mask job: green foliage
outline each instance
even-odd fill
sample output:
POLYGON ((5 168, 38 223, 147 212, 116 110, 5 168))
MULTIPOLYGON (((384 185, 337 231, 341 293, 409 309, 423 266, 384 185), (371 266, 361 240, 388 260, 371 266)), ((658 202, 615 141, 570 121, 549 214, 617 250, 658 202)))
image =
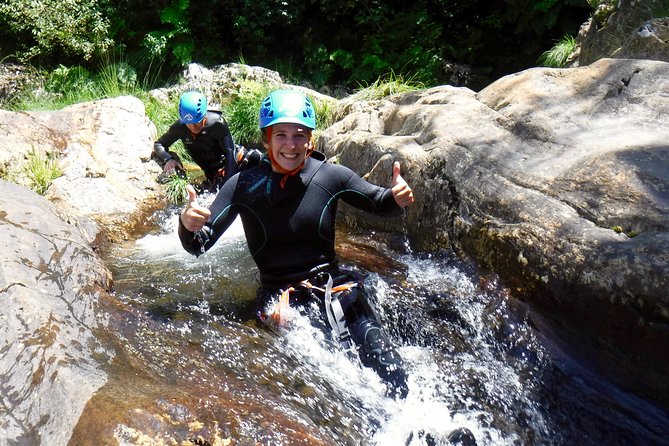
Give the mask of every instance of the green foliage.
MULTIPOLYGON (((249 147, 262 147, 261 134, 258 125, 258 116, 260 105, 266 96, 272 91, 283 87, 278 85, 248 81, 242 85, 239 95, 232 100, 225 108, 225 116, 234 140, 239 144, 249 147)), ((317 117, 316 134, 332 124, 333 116, 333 102, 310 97, 317 117)))
POLYGON ((316 130, 319 132, 324 130, 334 123, 334 114, 335 104, 330 101, 325 101, 314 99, 313 98, 312 103, 314 107, 316 115, 316 130))
POLYGON ((183 178, 176 174, 172 174, 168 179, 166 185, 166 195, 169 202, 175 204, 179 205, 185 203, 188 197, 186 189, 190 182, 187 178, 183 178))
POLYGON ((176 60, 177 65, 186 65, 192 61, 192 56, 195 45, 191 32, 189 12, 190 0, 175 0, 160 12, 161 24, 168 25, 169 29, 151 31, 146 34, 142 43, 152 59, 163 57, 169 50, 176 60))
POLYGON ((110 33, 110 25, 106 15, 106 0, 4 0, 0 5, 0 14, 8 27, 22 37, 22 47, 18 52, 19 58, 25 61, 39 55, 62 52, 66 55, 78 56, 85 60, 89 60, 94 56, 104 53, 113 43, 110 33))
POLYGON ((633 238, 637 236, 638 235, 635 231, 629 230, 631 231, 624 231, 623 227, 618 225, 614 226, 610 229, 617 233, 623 233, 629 237, 629 238, 633 238))
POLYGON ((654 1, 649 5, 650 13, 651 18, 658 18, 669 17, 669 2, 665 1, 654 1))
MULTIPOLYGON (((178 115, 178 100, 172 101, 166 104, 152 96, 142 92, 137 95, 144 103, 147 116, 155 125, 159 135, 164 134, 177 119, 178 115)), ((168 149, 174 152, 178 155, 185 167, 194 166, 194 168, 198 168, 185 148, 182 141, 178 140, 168 149)))
POLYGON ((398 75, 392 72, 380 77, 372 84, 358 89, 354 96, 356 100, 377 100, 391 95, 419 90, 425 88, 423 83, 412 78, 406 78, 402 75, 398 75))
POLYGON ((97 98, 99 90, 95 83, 93 74, 87 69, 81 66, 68 67, 60 65, 50 73, 45 74, 46 81, 44 87, 45 92, 52 93, 54 98, 61 98, 63 103, 66 105, 80 101, 92 100, 97 98))
POLYGON ((28 180, 28 186, 37 193, 41 195, 45 194, 54 179, 58 178, 62 175, 62 171, 54 157, 50 155, 45 155, 38 153, 33 149, 28 155, 27 160, 23 168, 23 172, 28 180))
POLYGON ((235 142, 248 147, 253 147, 262 146, 261 141, 261 135, 258 126, 258 118, 259 108, 262 101, 270 92, 281 87, 279 86, 265 83, 251 82, 245 82, 240 89, 239 95, 230 102, 225 108, 225 116, 229 126, 232 135, 235 142))
POLYGON ((147 94, 142 94, 140 97, 144 104, 147 116, 155 125, 159 134, 164 134, 176 120, 178 116, 178 103, 177 99, 166 104, 162 101, 154 97, 147 94))
POLYGON ((44 84, 42 90, 28 92, 22 97, 13 103, 10 108, 16 110, 55 110, 71 104, 130 94, 138 94, 140 91, 135 70, 128 64, 124 62, 108 62, 100 67, 98 72, 94 73, 81 66, 68 67, 60 65, 50 72, 43 74, 44 84))
POLYGON ((138 91, 139 87, 137 75, 135 69, 125 62, 113 63, 109 62, 104 64, 97 75, 97 80, 96 84, 102 97, 115 97, 138 91))
POLYGON ((26 58, 36 55, 52 69, 55 63, 93 70, 112 48, 122 49, 139 73, 152 69, 160 72, 160 79, 166 81, 186 64, 196 61, 210 67, 240 58, 247 63, 290 72, 292 84, 307 81, 314 86, 342 86, 348 89, 370 82, 391 71, 412 77, 428 85, 457 82, 453 66, 470 65, 476 74, 489 76, 481 82, 531 66, 554 39, 566 33, 573 36, 592 10, 585 0, 509 0, 502 2, 478 0, 418 0, 414 2, 384 1, 323 0, 304 2, 279 2, 266 0, 163 0, 152 2, 137 0, 3 0, 0 8, 0 57, 16 52, 26 58))
POLYGON ((562 39, 555 44, 551 49, 542 54, 538 61, 541 65, 551 67, 564 67, 566 64, 570 55, 573 51, 576 45, 575 39, 569 35, 565 35, 562 39))

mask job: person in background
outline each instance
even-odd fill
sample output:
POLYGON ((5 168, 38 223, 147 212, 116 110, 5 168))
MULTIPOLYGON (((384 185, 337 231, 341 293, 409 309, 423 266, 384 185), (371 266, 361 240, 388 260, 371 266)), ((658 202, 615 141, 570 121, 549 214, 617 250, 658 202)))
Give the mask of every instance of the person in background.
POLYGON ((220 111, 208 110, 206 96, 200 92, 190 91, 181 95, 179 102, 179 120, 173 123, 165 134, 160 137, 154 144, 153 156, 162 168, 165 176, 176 173, 183 175, 185 171, 183 165, 177 154, 167 149, 178 140, 182 141, 186 150, 193 160, 204 172, 206 179, 201 186, 201 191, 215 191, 239 170, 257 165, 263 155, 257 150, 248 151, 243 147, 235 145, 227 124, 220 111))
POLYGON ((240 172, 223 185, 209 209, 195 203, 195 190, 189 190, 189 202, 179 217, 179 236, 184 249, 198 256, 213 246, 239 214, 242 221, 249 249, 259 270, 261 286, 257 292, 258 316, 265 323, 281 323, 288 305, 305 310, 307 303, 316 300, 320 309, 321 323, 327 323, 338 341, 345 346, 355 347, 363 365, 373 368, 388 385, 389 393, 395 396, 405 397, 408 390, 402 359, 393 347, 369 301, 360 274, 340 268, 335 253, 335 220, 338 200, 343 201, 362 210, 381 215, 397 215, 414 201, 412 190, 400 174, 400 163, 393 165, 391 188, 384 188, 369 183, 347 167, 327 162, 325 156, 313 148, 312 132, 316 125, 315 112, 310 100, 301 92, 277 89, 262 102, 259 120, 263 143, 267 153, 257 167, 240 172))

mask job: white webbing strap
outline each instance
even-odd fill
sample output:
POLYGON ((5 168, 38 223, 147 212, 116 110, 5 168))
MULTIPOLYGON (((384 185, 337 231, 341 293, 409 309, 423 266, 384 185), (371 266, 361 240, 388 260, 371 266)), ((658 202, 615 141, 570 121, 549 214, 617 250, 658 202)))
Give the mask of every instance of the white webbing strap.
POLYGON ((351 347, 351 336, 346 324, 344 313, 339 299, 332 297, 332 291, 333 281, 332 276, 328 274, 328 280, 325 287, 324 294, 324 304, 329 324, 334 333, 336 338, 345 349, 351 347))

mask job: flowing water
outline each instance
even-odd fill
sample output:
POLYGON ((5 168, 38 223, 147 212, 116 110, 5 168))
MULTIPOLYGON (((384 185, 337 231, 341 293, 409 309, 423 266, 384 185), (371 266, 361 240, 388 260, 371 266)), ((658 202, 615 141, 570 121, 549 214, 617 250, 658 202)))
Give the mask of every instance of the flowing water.
POLYGON ((660 444, 667 441, 667 416, 649 405, 618 390, 571 361, 529 323, 529 308, 512 299, 492 275, 482 277, 474 266, 461 262, 448 252, 414 253, 405 240, 386 245, 378 234, 358 235, 340 232, 338 236, 347 242, 343 264, 368 274, 365 284, 375 300, 380 318, 405 361, 409 378, 409 393, 405 401, 385 397, 385 387, 373 371, 361 367, 356 357, 332 342, 327 332, 296 312, 278 332, 259 326, 255 319, 256 269, 246 247, 241 224, 238 220, 210 252, 196 259, 181 248, 176 231, 175 210, 161 214, 161 229, 128 246, 118 247, 107 260, 114 274, 115 298, 149 316, 154 329, 136 328, 132 349, 150 359, 152 372, 176 381, 180 373, 200 376, 187 381, 191 392, 205 394, 218 387, 235 395, 240 405, 257 405, 251 410, 235 409, 225 415, 237 419, 231 444, 297 444, 284 424, 287 418, 311 434, 315 444, 368 445, 418 445, 447 444, 446 436, 452 429, 465 426, 473 432, 479 445, 632 445, 660 444))

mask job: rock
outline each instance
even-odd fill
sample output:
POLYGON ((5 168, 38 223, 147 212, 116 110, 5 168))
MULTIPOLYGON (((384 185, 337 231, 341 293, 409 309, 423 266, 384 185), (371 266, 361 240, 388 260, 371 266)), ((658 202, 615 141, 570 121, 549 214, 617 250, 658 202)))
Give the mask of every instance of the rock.
POLYGON ((663 91, 669 91, 668 64, 663 62, 603 59, 589 66, 575 69, 532 69, 502 78, 477 94, 468 89, 445 86, 391 97, 385 100, 361 104, 323 134, 318 144, 328 155, 379 184, 389 184, 393 159, 401 161, 403 177, 412 185, 417 202, 407 210, 407 219, 373 219, 344 207, 345 218, 354 224, 407 232, 413 244, 420 249, 452 248, 500 274, 520 297, 542 310, 544 323, 553 326, 571 353, 645 397, 669 405, 668 377, 669 343, 666 333, 669 322, 669 264, 665 253, 669 251, 669 131, 666 121, 669 110, 663 91))
POLYGON ((128 96, 73 105, 59 111, 37 112, 12 112, 0 110, 0 146, 12 149, 0 151, 0 159, 5 171, 17 171, 19 184, 26 175, 20 172, 30 152, 54 156, 64 175, 54 181, 46 197, 70 214, 88 217, 98 221, 110 240, 124 239, 136 227, 142 225, 147 214, 156 206, 162 205, 162 190, 155 181, 161 169, 151 159, 153 141, 157 138, 155 127, 146 116, 143 104, 138 98, 128 96))
POLYGON ((181 94, 186 91, 193 90, 203 92, 207 97, 211 107, 218 108, 236 98, 248 82, 273 85, 277 88, 289 88, 301 90, 318 101, 334 104, 336 99, 308 88, 286 84, 278 72, 257 66, 251 66, 234 63, 219 65, 209 69, 197 64, 191 64, 182 72, 181 77, 175 86, 152 91, 151 94, 154 98, 165 101, 177 101, 181 94))
POLYGON ((3 255, 0 265, 0 373, 3 421, 0 425, 0 436, 3 444, 40 444, 43 438, 51 445, 66 445, 81 413, 88 400, 106 382, 106 375, 97 362, 108 354, 94 334, 94 330, 104 323, 97 310, 98 300, 111 287, 111 275, 77 228, 60 219, 63 213, 42 197, 22 187, 0 180, 0 244, 3 255))
POLYGON ((174 86, 157 90, 152 90, 151 94, 156 98, 162 98, 166 101, 177 101, 182 93, 193 90, 203 92, 207 97, 211 105, 218 106, 238 96, 245 82, 250 81, 262 84, 264 83, 282 85, 283 81, 278 72, 261 67, 231 63, 214 67, 209 69, 199 64, 191 64, 181 73, 181 77, 174 86))
POLYGON ((7 64, 0 64, 0 107, 4 107, 11 102, 21 96, 24 90, 33 89, 37 89, 41 80, 35 69, 28 66, 17 64, 9 63, 7 64))
POLYGON ((666 37, 668 24, 666 16, 667 12, 666 1, 658 0, 623 0, 619 1, 605 0, 598 4, 591 18, 581 27, 577 39, 577 51, 578 55, 573 64, 583 66, 603 58, 649 59, 669 62, 669 43, 666 37))

